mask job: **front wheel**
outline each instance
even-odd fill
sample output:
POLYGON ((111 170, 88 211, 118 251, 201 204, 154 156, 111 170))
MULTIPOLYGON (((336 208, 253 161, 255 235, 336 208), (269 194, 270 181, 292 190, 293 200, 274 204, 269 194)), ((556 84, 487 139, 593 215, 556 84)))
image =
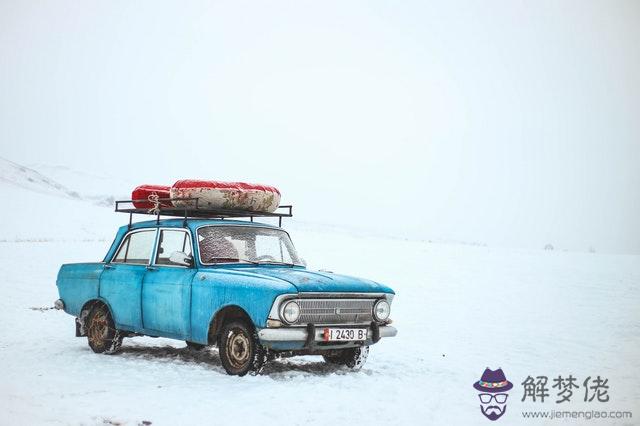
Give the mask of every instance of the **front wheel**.
POLYGON ((346 349, 336 350, 323 355, 324 360, 329 363, 346 366, 356 371, 361 369, 366 362, 369 351, 369 346, 358 347, 346 349))
POLYGON ((243 376, 249 372, 257 374, 261 371, 266 359, 266 352, 260 343, 255 329, 243 321, 230 321, 224 325, 220 334, 218 341, 219 354, 223 366, 228 375, 234 375, 243 376))
POLYGON ((115 329, 115 325, 109 310, 106 305, 98 304, 92 308, 86 320, 88 343, 91 349, 96 353, 101 353, 112 354, 116 352, 120 349, 122 343, 123 337, 119 331, 115 329))

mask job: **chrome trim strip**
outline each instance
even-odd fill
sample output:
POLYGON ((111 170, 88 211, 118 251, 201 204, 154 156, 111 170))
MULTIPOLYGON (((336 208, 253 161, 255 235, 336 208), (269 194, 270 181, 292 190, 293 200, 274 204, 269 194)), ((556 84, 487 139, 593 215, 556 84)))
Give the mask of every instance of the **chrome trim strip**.
POLYGON ((369 293, 365 292, 302 292, 297 294, 301 298, 311 297, 316 298, 376 298, 392 296, 394 295, 390 293, 374 292, 369 293))

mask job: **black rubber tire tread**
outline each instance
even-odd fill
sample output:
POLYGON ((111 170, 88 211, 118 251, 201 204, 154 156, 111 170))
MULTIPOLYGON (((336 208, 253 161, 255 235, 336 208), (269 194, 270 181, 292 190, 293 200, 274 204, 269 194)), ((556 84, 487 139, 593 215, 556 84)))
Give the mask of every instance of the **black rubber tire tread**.
POLYGON ((120 351, 122 344, 123 340, 123 336, 121 332, 119 332, 121 331, 116 329, 115 335, 112 340, 110 345, 109 346, 104 352, 104 354, 110 355, 115 354, 120 351))
POLYGON ((248 373, 259 374, 263 367, 267 357, 266 351, 260 343, 256 330, 245 321, 236 319, 225 323, 219 335, 217 344, 222 365, 226 372, 230 375, 244 376, 248 373), (244 333, 248 338, 250 345, 249 351, 250 351, 248 362, 244 365, 240 367, 234 367, 231 362, 227 353, 227 339, 232 331, 244 333))
POLYGON ((339 365, 343 365, 354 370, 360 370, 365 363, 368 356, 369 346, 364 346, 360 347, 343 349, 337 354, 327 354, 323 355, 324 360, 328 363, 339 365))

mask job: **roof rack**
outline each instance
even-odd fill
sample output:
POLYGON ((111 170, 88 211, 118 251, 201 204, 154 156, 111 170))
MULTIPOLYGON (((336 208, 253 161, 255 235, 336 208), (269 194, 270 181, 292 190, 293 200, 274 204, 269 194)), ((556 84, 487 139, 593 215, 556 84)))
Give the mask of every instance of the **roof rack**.
POLYGON ((292 205, 280 205, 275 212, 264 212, 233 209, 207 209, 199 208, 199 198, 154 198, 152 199, 124 200, 119 200, 115 201, 115 212, 129 213, 129 228, 131 227, 133 214, 143 214, 156 216, 158 225, 160 220, 160 216, 179 217, 184 218, 185 226, 188 219, 199 218, 217 219, 234 218, 249 218, 253 222, 254 217, 277 217, 279 220, 279 226, 282 227, 282 217, 292 217, 292 205), (161 203, 186 202, 191 202, 189 206, 181 207, 165 207, 161 203), (151 208, 136 208, 132 203, 150 203, 154 206, 151 208))

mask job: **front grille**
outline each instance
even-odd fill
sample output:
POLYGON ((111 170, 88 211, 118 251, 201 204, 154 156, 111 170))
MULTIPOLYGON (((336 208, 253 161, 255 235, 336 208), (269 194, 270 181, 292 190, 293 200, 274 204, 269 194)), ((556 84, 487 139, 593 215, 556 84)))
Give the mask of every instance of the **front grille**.
POLYGON ((298 323, 331 324, 349 324, 370 323, 372 320, 372 310, 375 300, 371 299, 299 299, 298 302, 301 312, 298 323))

